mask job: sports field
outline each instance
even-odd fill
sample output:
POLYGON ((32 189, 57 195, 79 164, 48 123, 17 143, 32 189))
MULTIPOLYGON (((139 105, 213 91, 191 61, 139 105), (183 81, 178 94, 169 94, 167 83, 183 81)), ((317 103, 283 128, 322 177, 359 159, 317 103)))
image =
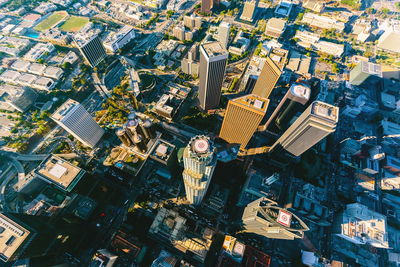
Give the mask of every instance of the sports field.
POLYGON ((72 16, 70 18, 63 23, 60 27, 61 30, 65 32, 77 32, 89 22, 89 18, 86 17, 72 16))
POLYGON ((33 28, 37 31, 45 31, 55 26, 68 16, 68 13, 64 11, 57 11, 59 12, 55 12, 37 25, 33 28))

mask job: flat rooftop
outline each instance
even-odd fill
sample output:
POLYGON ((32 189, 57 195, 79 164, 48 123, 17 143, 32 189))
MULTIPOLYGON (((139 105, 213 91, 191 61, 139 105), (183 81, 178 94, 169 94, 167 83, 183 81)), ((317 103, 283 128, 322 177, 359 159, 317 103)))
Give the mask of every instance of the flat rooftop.
POLYGON ((258 111, 265 113, 267 110, 269 102, 269 99, 260 97, 256 95, 252 94, 250 95, 248 95, 241 97, 233 99, 232 101, 244 107, 258 111))
POLYGON ((316 101, 312 103, 312 114, 324 119, 327 119, 331 121, 336 123, 338 120, 339 108, 335 106, 319 101, 316 101))
POLYGON ((26 229, 8 217, 4 214, 0 214, 0 248, 1 252, 0 255, 0 259, 4 261, 8 261, 25 241, 30 235, 30 231, 26 229))
POLYGON ((43 161, 36 169, 35 172, 39 177, 48 182, 53 184, 62 189, 67 191, 71 191, 73 187, 77 184, 85 172, 80 168, 61 158, 53 155, 51 155, 43 161))
POLYGON ((228 53, 226 49, 218 42, 212 42, 204 44, 201 45, 206 53, 207 53, 208 57, 214 57, 219 56, 228 55, 228 53))
POLYGON ((79 104, 77 101, 70 99, 69 99, 63 104, 53 113, 52 118, 56 120, 62 120, 70 110, 79 104))

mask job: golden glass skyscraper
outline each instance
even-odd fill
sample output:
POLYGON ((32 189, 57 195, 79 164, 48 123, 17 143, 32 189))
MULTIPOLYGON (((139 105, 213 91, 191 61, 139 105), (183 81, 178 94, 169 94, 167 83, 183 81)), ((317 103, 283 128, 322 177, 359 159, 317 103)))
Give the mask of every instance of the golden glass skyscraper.
POLYGON ((331 133, 335 131, 336 125, 338 121, 339 112, 339 108, 335 106, 319 101, 314 101, 271 147, 271 152, 281 147, 295 156, 299 156, 331 133))
POLYGON ((252 92, 252 93, 265 98, 269 98, 271 93, 279 79, 282 73, 282 71, 286 63, 287 55, 288 51, 283 49, 272 48, 269 53, 259 76, 252 92))
POLYGON ((260 124, 268 108, 269 100, 252 94, 241 97, 239 97, 229 101, 220 133, 220 137, 230 143, 236 143, 241 145, 241 148, 245 148, 248 143, 260 124))

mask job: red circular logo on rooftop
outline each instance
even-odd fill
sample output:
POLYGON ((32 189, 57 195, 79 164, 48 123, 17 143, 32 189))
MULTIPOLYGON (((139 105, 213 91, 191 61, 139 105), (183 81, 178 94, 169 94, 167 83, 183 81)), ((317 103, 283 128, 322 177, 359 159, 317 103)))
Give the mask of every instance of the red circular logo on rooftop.
POLYGON ((196 152, 203 153, 207 151, 209 147, 209 145, 207 141, 205 140, 196 140, 194 144, 195 153, 196 152))

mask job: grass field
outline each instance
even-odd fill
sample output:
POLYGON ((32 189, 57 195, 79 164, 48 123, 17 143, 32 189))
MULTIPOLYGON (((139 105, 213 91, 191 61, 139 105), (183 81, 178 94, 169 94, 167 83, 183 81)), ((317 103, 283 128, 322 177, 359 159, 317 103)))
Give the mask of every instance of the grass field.
POLYGON ((38 24, 34 29, 37 31, 45 31, 53 27, 68 16, 68 13, 64 11, 58 11, 60 12, 55 12, 47 18, 38 24))
POLYGON ((89 22, 89 18, 85 17, 71 16, 70 18, 63 23, 60 27, 61 30, 67 32, 77 32, 89 22))

